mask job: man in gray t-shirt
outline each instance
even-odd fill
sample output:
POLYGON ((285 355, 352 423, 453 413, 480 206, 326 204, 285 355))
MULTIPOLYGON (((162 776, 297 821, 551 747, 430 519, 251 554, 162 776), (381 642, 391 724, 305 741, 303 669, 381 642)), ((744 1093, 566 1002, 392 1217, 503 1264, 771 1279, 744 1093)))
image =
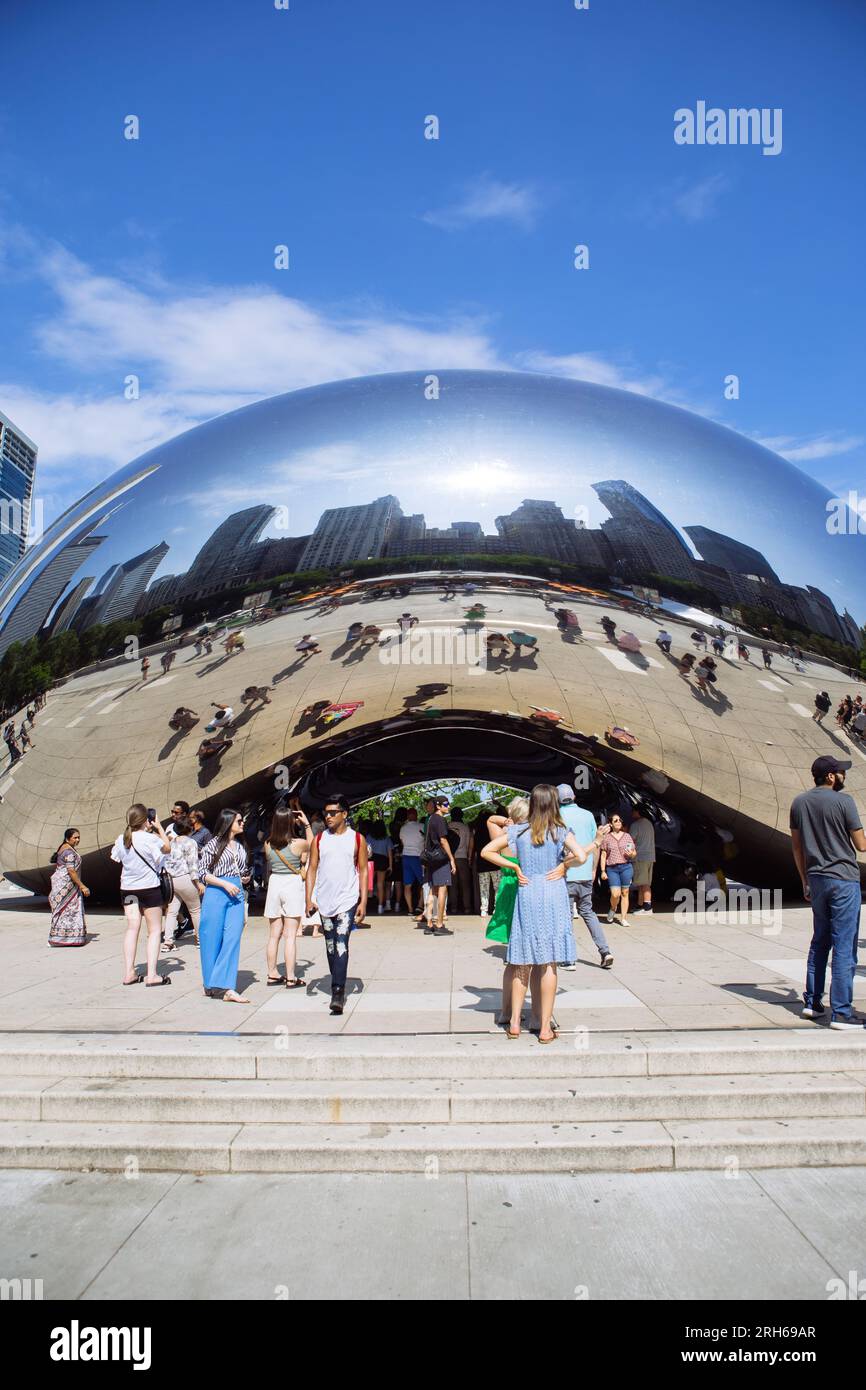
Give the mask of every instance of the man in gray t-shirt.
POLYGON ((845 773, 852 763, 825 756, 817 758, 810 769, 816 786, 795 796, 789 812, 793 854, 803 886, 804 897, 813 905, 813 934, 808 957, 803 1017, 818 1018, 825 1012, 822 1000, 828 958, 832 949, 831 991, 831 1029, 862 1028, 862 1021, 853 1017, 853 991, 861 902, 860 873, 855 851, 866 852, 866 838, 854 799, 844 791, 845 773))

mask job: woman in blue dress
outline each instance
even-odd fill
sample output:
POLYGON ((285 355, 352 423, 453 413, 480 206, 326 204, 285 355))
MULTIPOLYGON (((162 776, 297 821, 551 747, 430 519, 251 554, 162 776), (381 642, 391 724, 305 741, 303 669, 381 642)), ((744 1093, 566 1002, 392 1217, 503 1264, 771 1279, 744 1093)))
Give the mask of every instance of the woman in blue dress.
POLYGON ((538 784, 531 792, 528 821, 510 826, 481 850, 482 857, 501 868, 512 868, 504 853, 518 859, 518 888, 508 945, 507 962, 515 967, 512 994, 512 1009, 507 1037, 519 1038, 521 1013, 532 970, 536 970, 532 997, 540 999, 539 1043, 552 1043, 557 1036, 551 1025, 557 983, 557 963, 573 963, 576 959, 570 906, 565 877, 567 868, 585 863, 608 827, 601 827, 591 844, 580 846, 561 818, 558 794, 552 785, 538 784))

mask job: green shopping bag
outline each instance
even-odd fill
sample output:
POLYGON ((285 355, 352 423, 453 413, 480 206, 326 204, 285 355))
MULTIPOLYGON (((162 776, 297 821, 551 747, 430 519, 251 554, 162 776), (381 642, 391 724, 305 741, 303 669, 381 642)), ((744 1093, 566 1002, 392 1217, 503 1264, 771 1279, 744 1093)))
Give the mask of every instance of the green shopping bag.
MULTIPOLYGON (((506 868, 502 873, 494 905, 494 909, 485 933, 486 939, 503 944, 508 944, 513 914, 518 890, 518 881, 516 872, 506 868)), ((518 860, 510 856, 505 856, 511 863, 518 864, 518 860)))

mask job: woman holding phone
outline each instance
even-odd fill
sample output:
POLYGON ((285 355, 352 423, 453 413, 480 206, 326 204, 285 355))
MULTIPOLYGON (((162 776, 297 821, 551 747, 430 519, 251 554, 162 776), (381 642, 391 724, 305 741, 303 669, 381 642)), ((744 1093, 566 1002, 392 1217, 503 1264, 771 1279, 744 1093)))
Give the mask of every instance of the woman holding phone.
POLYGON ((609 829, 601 841, 600 868, 600 879, 608 882, 610 893, 610 907, 607 917, 607 924, 613 924, 621 903, 620 925, 628 926, 627 914, 629 905, 629 892, 633 877, 633 862, 637 856, 637 850, 632 836, 625 830, 621 816, 615 812, 610 818, 609 829))
POLYGON ((201 848, 199 860, 200 879, 206 884, 202 900, 199 930, 200 956, 205 996, 222 999, 226 1002, 249 1003, 236 990, 241 937, 245 922, 245 886, 249 881, 246 850, 243 841, 244 817, 235 809, 225 808, 218 816, 212 838, 201 848))
POLYGON ((163 903, 160 875, 171 849, 169 840, 154 810, 137 802, 128 809, 125 830, 116 840, 111 851, 111 859, 121 865, 120 887, 127 926, 123 941, 124 975, 123 984, 130 987, 144 979, 146 987, 162 986, 171 984, 170 975, 160 977, 157 971, 162 931, 163 903), (142 919, 147 927, 146 957, 147 963, 146 973, 143 977, 136 972, 135 960, 142 919))

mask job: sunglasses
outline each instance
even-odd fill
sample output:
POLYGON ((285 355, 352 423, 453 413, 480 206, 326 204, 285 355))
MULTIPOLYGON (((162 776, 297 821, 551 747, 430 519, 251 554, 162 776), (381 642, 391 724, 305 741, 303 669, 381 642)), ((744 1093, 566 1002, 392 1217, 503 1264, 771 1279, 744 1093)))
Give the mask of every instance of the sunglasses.
POLYGON ((333 808, 329 809, 325 809, 322 814, 326 817, 334 816, 342 814, 346 814, 342 810, 342 808, 333 808))

